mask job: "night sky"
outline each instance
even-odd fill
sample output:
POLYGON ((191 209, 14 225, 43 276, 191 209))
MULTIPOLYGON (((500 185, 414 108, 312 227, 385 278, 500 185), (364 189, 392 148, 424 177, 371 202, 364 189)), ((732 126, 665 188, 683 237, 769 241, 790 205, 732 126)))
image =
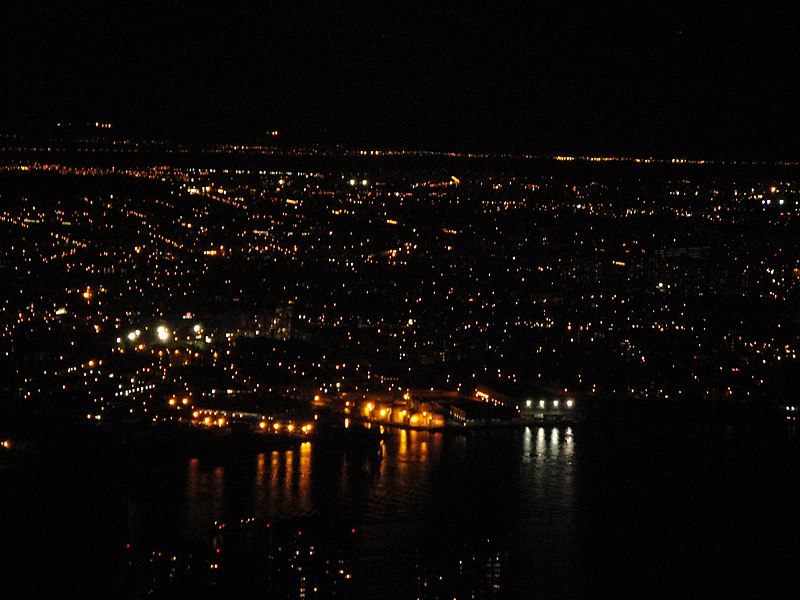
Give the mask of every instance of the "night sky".
POLYGON ((9 0, 0 8, 0 132, 40 127, 58 121, 111 120, 119 131, 148 136, 234 141, 255 139, 266 130, 280 130, 290 139, 426 149, 504 150, 513 152, 800 159, 800 123, 796 85, 800 72, 800 10, 795 3, 739 2, 682 4, 673 2, 605 5, 562 1, 486 2, 484 8, 466 8, 466 3, 420 2, 68 2, 55 10, 36 0, 9 0))

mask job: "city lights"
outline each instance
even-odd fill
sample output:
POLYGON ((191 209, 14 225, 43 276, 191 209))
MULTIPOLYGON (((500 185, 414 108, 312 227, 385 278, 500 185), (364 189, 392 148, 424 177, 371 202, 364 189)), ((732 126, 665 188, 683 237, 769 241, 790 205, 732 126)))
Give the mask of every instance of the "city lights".
POLYGON ((800 526, 800 136, 794 66, 800 57, 800 5, 750 2, 584 6, 577 3, 256 3, 207 7, 198 3, 60 3, 54 12, 32 2, 5 2, 2 9, 2 110, 0 116, 0 532, 6 556, 0 598, 409 598, 799 597, 800 526))

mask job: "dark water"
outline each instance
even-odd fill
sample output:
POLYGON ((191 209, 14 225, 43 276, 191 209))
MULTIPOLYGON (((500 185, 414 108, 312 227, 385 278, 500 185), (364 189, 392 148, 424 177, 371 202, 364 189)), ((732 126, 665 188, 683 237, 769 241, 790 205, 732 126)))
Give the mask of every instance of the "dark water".
POLYGON ((241 593, 265 597, 311 597, 410 598, 748 597, 795 597, 800 589, 800 448, 792 430, 779 427, 668 427, 644 423, 630 425, 532 428, 478 432, 462 436, 400 431, 391 433, 379 451, 314 441, 290 450, 185 457, 164 447, 130 457, 123 452, 87 452, 41 458, 13 468, 0 468, 0 526, 4 598, 65 597, 239 597, 241 593))

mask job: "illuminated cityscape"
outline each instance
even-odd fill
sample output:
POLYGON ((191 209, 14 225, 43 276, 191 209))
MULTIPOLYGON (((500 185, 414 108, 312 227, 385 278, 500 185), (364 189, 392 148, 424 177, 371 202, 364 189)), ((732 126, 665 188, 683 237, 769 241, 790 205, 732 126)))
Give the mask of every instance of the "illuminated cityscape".
MULTIPOLYGON (((47 147, 8 147, 2 173, 2 228, 7 250, 2 265, 3 442, 5 463, 29 464, 77 438, 117 456, 135 484, 153 461, 170 463, 187 499, 181 533, 160 544, 131 497, 127 528, 116 535, 125 548, 113 582, 126 598, 268 590, 280 597, 353 597, 382 588, 363 570, 371 523, 345 506, 355 480, 369 482, 373 502, 386 502, 381 486, 408 485, 400 466, 408 459, 430 469, 471 436, 503 429, 520 439, 522 456, 552 456, 561 469, 571 469, 573 427, 596 429, 620 419, 686 420, 693 423, 794 422, 797 408, 797 322, 794 309, 800 288, 792 225, 800 207, 796 165, 618 159, 413 155, 410 169, 392 152, 340 151, 337 170, 320 168, 332 158, 312 149, 208 146, 174 157, 177 148, 163 147, 156 161, 134 141, 65 138, 47 147), (229 482, 241 464, 255 468, 244 488, 250 503, 231 513, 229 482), (328 490, 347 544, 331 531, 318 478, 328 490), (341 469, 336 457, 359 468, 342 484, 320 474, 341 469), (104 155, 117 144, 122 149, 109 161, 104 155)), ((518 547, 490 529, 487 540, 446 530, 435 537, 456 545, 444 561, 432 545, 403 546, 396 573, 406 573, 400 597, 505 597, 520 586, 518 547)), ((398 518, 397 508, 382 508, 373 519, 398 518)))
POLYGON ((797 435, 800 335, 800 130, 793 82, 800 50, 800 11, 790 4, 754 2, 608 6, 558 2, 465 4, 435 3, 63 3, 53 8, 33 1, 6 3, 0 23, 0 536, 0 599, 219 600, 239 598, 420 600, 636 598, 797 598, 800 557, 800 439, 797 435))
MULTIPOLYGON (((438 156, 409 173, 379 153, 352 157, 345 172, 247 167, 254 158, 289 162, 297 152, 229 148, 222 156, 236 166, 97 167, 54 162, 14 161, 5 165, 2 222, 6 243, 2 336, 10 394, 30 406, 83 414, 92 421, 178 422, 229 427, 237 419, 257 430, 303 436, 313 432, 316 407, 382 425, 443 428, 494 419, 516 421, 577 420, 581 409, 609 398, 684 403, 709 407, 757 406, 761 409, 793 402, 797 348, 794 311, 800 284, 800 265, 792 252, 792 223, 800 206, 794 166, 645 164, 626 159, 623 173, 586 159, 564 170, 543 159, 518 158, 510 171, 497 170, 490 158, 438 156)), ((182 161, 215 161, 218 147, 182 161)))

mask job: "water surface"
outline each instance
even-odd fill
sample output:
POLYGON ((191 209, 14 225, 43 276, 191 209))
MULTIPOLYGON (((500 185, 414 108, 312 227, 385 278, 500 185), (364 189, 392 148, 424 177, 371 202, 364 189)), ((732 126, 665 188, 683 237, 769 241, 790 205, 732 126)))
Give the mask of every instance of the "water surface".
POLYGON ((790 597, 797 591, 800 549, 797 539, 800 455, 793 430, 776 427, 678 427, 643 423, 621 426, 532 427, 452 434, 392 430, 377 449, 311 441, 290 449, 187 456, 164 449, 133 456, 120 453, 60 456, 0 471, 3 539, 16 551, 5 559, 12 597, 32 597, 55 589, 70 596, 144 597, 222 597, 242 590, 277 597, 298 597, 301 584, 306 597, 314 597, 313 585, 350 598, 484 597, 577 598, 602 594, 620 597, 790 597), (219 561, 212 587, 191 577, 219 561))

